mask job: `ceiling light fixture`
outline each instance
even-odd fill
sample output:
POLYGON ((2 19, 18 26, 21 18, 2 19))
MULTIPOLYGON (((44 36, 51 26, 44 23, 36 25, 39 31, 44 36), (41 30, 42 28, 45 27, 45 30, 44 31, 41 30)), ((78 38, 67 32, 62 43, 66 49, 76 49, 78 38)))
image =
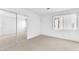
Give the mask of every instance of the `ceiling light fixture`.
POLYGON ((45 8, 48 10, 50 10, 50 8, 45 8))

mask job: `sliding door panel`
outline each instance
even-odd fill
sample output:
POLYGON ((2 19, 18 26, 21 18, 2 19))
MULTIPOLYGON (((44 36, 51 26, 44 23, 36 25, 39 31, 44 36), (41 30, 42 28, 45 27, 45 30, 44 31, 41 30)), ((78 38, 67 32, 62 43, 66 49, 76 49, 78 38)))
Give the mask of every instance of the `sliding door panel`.
POLYGON ((27 25, 27 17, 22 15, 17 15, 17 33, 18 39, 26 39, 26 35, 27 25))
POLYGON ((12 44, 15 44, 16 40, 16 14, 15 14, 11 12, 0 10, 0 49, 2 47, 6 47, 12 44))

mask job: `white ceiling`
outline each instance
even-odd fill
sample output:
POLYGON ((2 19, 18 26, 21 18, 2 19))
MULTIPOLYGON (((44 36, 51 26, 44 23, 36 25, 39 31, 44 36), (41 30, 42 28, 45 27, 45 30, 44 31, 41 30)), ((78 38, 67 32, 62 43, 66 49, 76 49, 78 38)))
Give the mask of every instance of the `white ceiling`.
POLYGON ((27 9, 32 11, 40 15, 43 15, 52 13, 62 11, 67 10, 72 8, 50 8, 48 11, 47 8, 27 8, 27 9))

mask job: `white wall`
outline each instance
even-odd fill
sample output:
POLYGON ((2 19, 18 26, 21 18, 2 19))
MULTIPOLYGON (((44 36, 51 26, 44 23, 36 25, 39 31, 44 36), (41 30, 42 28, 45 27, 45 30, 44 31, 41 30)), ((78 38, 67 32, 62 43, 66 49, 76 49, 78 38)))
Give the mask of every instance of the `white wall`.
POLYGON ((12 8, 14 9, 10 8, 12 9, 8 8, 7 9, 3 9, 5 10, 12 11, 22 15, 26 15, 28 19, 27 20, 27 39, 33 38, 34 37, 40 35, 40 16, 26 9, 25 11, 25 9, 17 8, 12 8))
MULTIPOLYGON (((64 11, 56 13, 50 15, 46 15, 41 17, 41 34, 44 35, 50 36, 53 37, 62 38, 70 40, 79 41, 79 30, 74 31, 72 30, 56 30, 58 31, 53 30, 52 23, 52 16, 56 15, 60 15, 74 13, 78 13, 78 10, 71 10, 67 11, 64 11)), ((79 19, 77 20, 79 21, 79 19)), ((79 15, 78 14, 78 16, 79 16, 79 15)), ((79 24, 78 25, 79 27, 79 24)), ((79 23, 79 22, 78 22, 78 23, 79 23)))

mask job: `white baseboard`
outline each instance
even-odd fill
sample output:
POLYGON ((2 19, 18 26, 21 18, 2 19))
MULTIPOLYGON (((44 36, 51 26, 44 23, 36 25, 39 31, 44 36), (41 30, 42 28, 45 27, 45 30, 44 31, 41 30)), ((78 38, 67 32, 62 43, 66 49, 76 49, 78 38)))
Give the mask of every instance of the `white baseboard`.
POLYGON ((40 35, 51 37, 53 38, 57 38, 67 40, 77 42, 79 43, 79 40, 72 39, 60 37, 54 36, 43 34, 40 35))

